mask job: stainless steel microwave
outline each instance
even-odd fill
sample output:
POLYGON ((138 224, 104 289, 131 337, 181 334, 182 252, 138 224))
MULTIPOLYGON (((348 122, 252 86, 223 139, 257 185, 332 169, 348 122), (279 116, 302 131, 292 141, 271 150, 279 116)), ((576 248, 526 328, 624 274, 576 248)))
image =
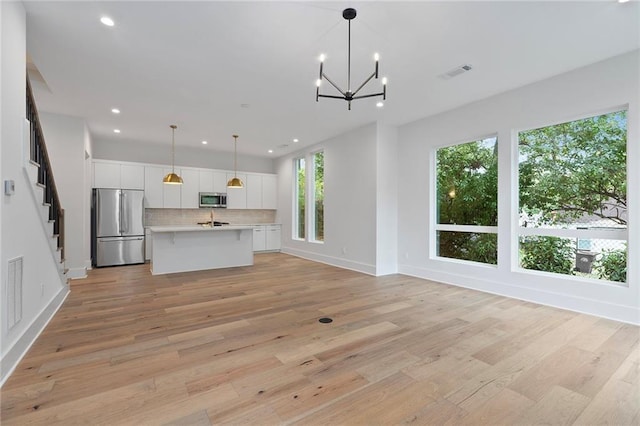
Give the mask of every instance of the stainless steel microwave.
POLYGON ((223 193, 199 192, 199 208, 227 208, 227 195, 228 194, 223 193))

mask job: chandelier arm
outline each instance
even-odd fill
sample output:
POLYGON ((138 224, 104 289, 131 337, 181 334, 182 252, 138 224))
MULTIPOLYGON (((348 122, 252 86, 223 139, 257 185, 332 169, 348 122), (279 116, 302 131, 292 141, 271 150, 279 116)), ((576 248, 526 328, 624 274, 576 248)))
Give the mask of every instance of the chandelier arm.
POLYGON ((322 76, 337 90, 344 96, 346 96, 346 93, 337 86, 327 75, 323 73, 322 76))
POLYGON ((376 74, 375 72, 371 74, 353 93, 353 95, 357 94, 370 80, 376 76, 376 74))
POLYGON ((332 95, 327 95, 319 94, 318 97, 329 98, 337 99, 346 100, 346 97, 342 96, 332 95))
POLYGON ((354 96, 353 99, 360 99, 373 97, 380 96, 384 96, 384 93, 382 92, 378 93, 372 94, 358 96, 354 96))

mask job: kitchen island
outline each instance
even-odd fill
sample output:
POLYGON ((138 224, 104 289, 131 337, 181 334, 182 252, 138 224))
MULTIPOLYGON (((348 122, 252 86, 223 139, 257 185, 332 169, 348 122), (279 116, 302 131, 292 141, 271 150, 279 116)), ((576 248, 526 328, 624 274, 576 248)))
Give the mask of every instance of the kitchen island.
POLYGON ((253 227, 240 225, 226 225, 222 226, 152 226, 148 228, 153 233, 151 264, 152 275, 253 265, 253 227))

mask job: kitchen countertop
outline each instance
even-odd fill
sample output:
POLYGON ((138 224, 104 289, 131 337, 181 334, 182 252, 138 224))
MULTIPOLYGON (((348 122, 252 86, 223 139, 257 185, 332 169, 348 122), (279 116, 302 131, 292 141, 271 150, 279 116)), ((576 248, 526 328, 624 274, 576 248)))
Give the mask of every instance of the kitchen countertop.
MULTIPOLYGON (((211 226, 205 226, 195 224, 197 225, 148 225, 144 228, 156 232, 171 232, 188 231, 190 230, 185 228, 195 228, 191 231, 202 230, 211 230, 211 226), (166 230, 170 228, 172 230, 166 230)), ((269 225, 281 225, 281 223, 255 223, 251 224, 234 224, 219 226, 214 227, 219 228, 229 229, 233 227, 244 227, 252 228, 256 226, 269 225)), ((233 228, 238 229, 240 228, 233 228)))
POLYGON ((150 226, 146 228, 155 233, 178 232, 210 231, 221 231, 242 230, 253 229, 253 226, 247 225, 232 225, 214 226, 192 225, 176 225, 172 226, 150 226))

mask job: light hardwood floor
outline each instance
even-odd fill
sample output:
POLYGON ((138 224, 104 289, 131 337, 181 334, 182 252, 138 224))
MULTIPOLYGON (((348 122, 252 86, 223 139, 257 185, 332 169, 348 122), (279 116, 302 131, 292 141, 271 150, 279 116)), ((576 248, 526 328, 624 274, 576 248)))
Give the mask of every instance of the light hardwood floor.
POLYGON ((251 267, 151 277, 147 265, 92 270, 88 279, 73 281, 69 298, 1 390, 2 425, 44 424, 173 425, 245 424, 357 425, 390 424, 478 425, 517 424, 639 425, 640 417, 639 327, 400 275, 377 278, 280 254, 259 254, 251 267), (322 316, 332 317, 333 324, 318 323, 322 316))

